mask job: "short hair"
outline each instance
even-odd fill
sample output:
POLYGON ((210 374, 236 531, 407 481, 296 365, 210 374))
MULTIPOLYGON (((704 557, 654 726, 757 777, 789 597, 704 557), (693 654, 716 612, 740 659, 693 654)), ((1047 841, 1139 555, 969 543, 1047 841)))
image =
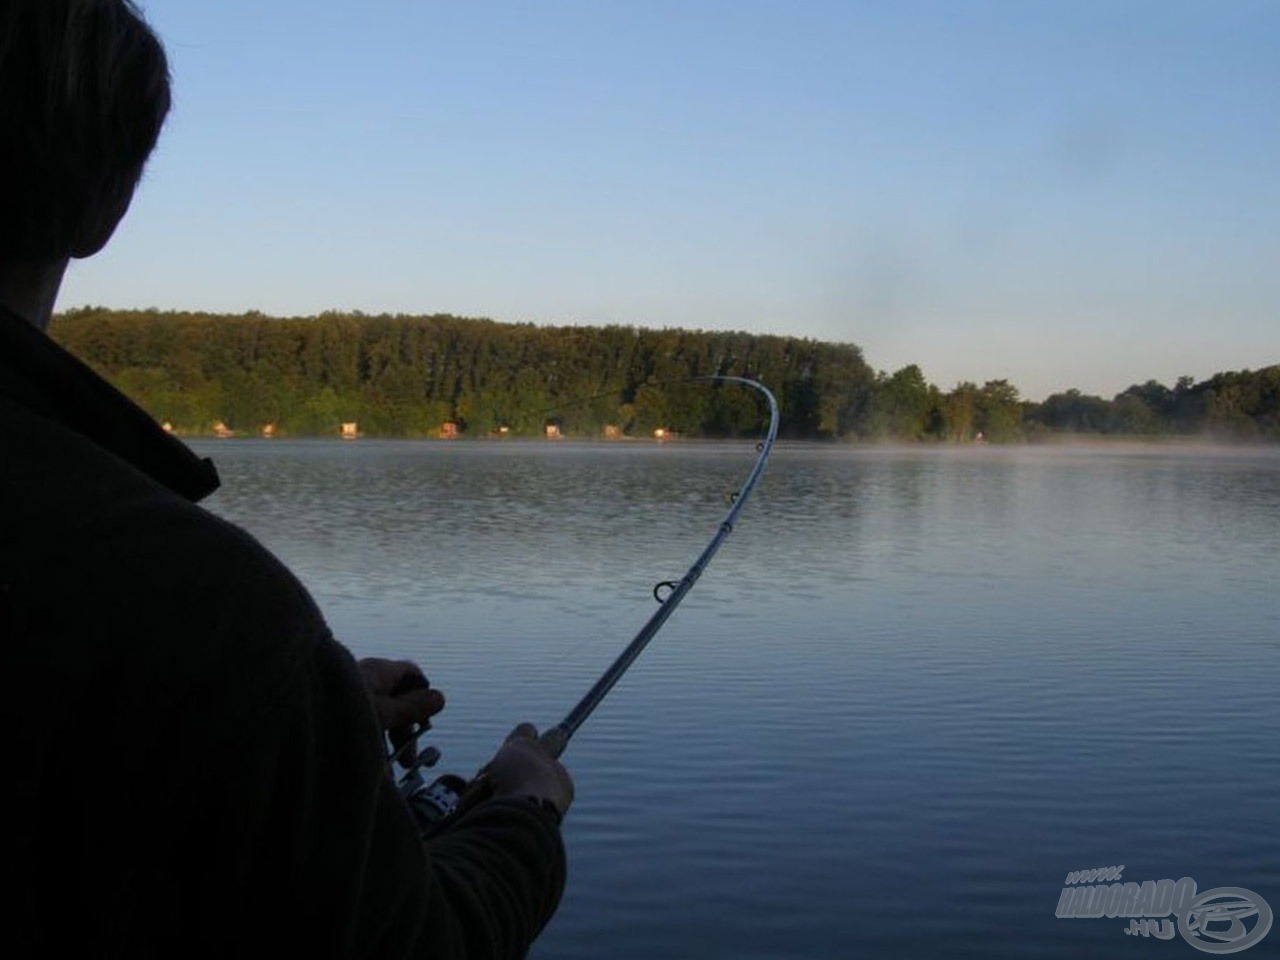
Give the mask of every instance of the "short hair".
POLYGON ((0 0, 0 260, 42 260, 89 256, 104 243, 127 207, 170 107, 169 72, 163 47, 130 0, 0 0))

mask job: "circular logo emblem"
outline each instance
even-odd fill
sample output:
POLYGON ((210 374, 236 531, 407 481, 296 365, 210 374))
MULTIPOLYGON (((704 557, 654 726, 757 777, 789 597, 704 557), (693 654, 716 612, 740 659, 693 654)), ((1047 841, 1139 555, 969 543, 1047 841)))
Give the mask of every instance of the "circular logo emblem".
POLYGON ((1229 954, 1241 951, 1260 941, 1271 928, 1273 917, 1271 908, 1261 897, 1247 889, 1234 887, 1219 887, 1202 892, 1189 903, 1179 915, 1178 928, 1183 938, 1194 947, 1204 952, 1216 954, 1229 954))

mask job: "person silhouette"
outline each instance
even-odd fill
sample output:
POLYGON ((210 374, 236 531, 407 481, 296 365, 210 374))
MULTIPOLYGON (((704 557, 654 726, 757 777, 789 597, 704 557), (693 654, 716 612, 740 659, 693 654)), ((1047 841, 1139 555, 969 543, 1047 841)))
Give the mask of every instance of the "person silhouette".
POLYGON ((13 956, 73 955, 214 957, 289 954, 335 957, 521 957, 556 909, 566 877, 560 821, 573 799, 573 781, 527 725, 520 725, 483 771, 484 793, 424 832, 388 771, 383 732, 421 727, 445 702, 412 663, 355 659, 336 641, 301 583, 250 535, 196 505, 219 484, 216 471, 45 333, 68 261, 100 251, 124 216, 170 107, 170 81, 163 47, 129 0, 0 0, 0 442, 0 722, 6 759, 3 927, 13 956))

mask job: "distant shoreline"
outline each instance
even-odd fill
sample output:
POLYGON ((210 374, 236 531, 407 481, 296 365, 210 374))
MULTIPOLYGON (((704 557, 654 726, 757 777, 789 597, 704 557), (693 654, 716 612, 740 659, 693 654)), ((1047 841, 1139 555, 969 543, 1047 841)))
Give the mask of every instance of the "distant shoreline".
POLYGON ((1155 443, 1205 436, 1216 442, 1280 442, 1280 365, 1219 373, 1201 382, 1183 376, 1171 387, 1150 379, 1108 399, 1070 390, 1031 403, 1006 379, 958 383, 948 392, 929 382, 914 363, 892 373, 872 369, 856 344, 744 333, 624 326, 544 327, 446 315, 368 316, 357 312, 286 318, 84 308, 55 315, 51 335, 179 435, 367 436, 460 439, 573 436, 582 439, 641 440, 661 434, 683 437, 744 437, 761 432, 763 411, 755 392, 708 378, 727 376, 759 380, 776 393, 780 409, 779 438, 857 443, 1111 442, 1115 439, 1155 443))
MULTIPOLYGON (((1099 434, 1095 435, 1048 435, 1035 438, 986 443, 960 443, 935 440, 907 441, 891 439, 778 439, 777 447, 809 447, 834 450, 972 451, 1026 449, 1136 449, 1221 450, 1280 449, 1280 443, 1266 439, 1245 440, 1207 436, 1121 436, 1099 434)), ((345 446, 388 443, 430 446, 515 446, 553 449, 560 447, 657 447, 751 445, 757 441, 752 437, 682 437, 659 440, 643 437, 605 438, 601 437, 569 436, 552 440, 536 437, 464 437, 454 438, 366 435, 351 439, 328 435, 279 435, 271 437, 249 434, 221 437, 208 433, 174 433, 182 442, 197 442, 214 446, 221 444, 258 444, 262 445, 299 443, 345 446)))

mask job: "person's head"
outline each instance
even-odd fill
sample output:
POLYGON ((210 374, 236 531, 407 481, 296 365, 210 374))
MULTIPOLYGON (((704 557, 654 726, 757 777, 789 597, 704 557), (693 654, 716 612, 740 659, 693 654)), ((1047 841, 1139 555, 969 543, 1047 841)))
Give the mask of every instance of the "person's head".
POLYGON ((170 104, 168 67, 163 48, 129 0, 0 0, 0 263, 52 263, 93 254, 105 244, 128 206, 147 158, 155 144, 170 104))

